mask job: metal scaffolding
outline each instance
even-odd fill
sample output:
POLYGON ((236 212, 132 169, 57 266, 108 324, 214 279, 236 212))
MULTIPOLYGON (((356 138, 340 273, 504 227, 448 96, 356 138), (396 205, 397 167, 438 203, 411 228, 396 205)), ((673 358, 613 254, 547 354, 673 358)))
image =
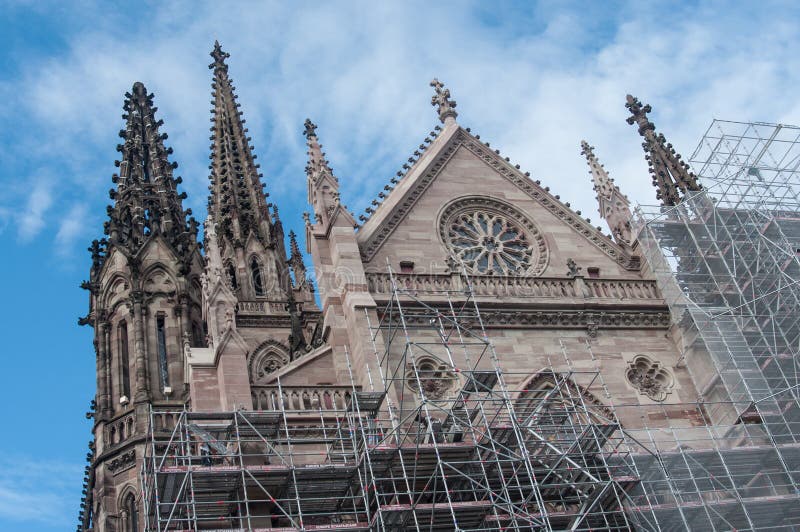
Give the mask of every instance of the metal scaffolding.
POLYGON ((542 371, 534 379, 503 371, 485 330, 466 275, 463 290, 436 292, 436 307, 394 283, 391 301, 368 321, 376 359, 368 372, 369 390, 353 384, 343 403, 322 399, 301 400, 301 410, 291 408, 279 382, 272 410, 202 413, 186 411, 169 413, 171 430, 158 429, 154 412, 142 476, 147 530, 499 530, 629 530, 632 526, 622 509, 622 498, 638 482, 624 456, 618 422, 610 411, 589 401, 587 389, 599 387, 597 371, 542 371))
POLYGON ((662 524, 658 528, 717 530, 796 529, 800 523, 798 504, 800 473, 800 375, 798 364, 800 344, 800 127, 773 124, 714 121, 690 159, 704 187, 673 207, 640 207, 635 224, 642 252, 667 301, 682 345, 681 365, 687 367, 698 393, 696 408, 706 427, 670 431, 665 441, 663 431, 641 430, 642 442, 657 431, 663 441, 650 445, 652 456, 631 454, 642 477, 638 495, 642 503, 632 509, 662 524))

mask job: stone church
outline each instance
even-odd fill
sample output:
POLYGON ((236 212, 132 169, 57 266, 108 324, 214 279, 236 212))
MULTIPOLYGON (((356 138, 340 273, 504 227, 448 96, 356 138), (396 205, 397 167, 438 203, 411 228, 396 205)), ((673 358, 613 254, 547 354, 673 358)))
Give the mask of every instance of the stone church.
MULTIPOLYGON (((592 186, 608 231, 591 225, 587 218, 457 120, 456 103, 444 84, 433 79, 431 104, 440 125, 420 135, 422 142, 360 218, 349 212, 336 175, 319 142, 325 130, 306 119, 308 209, 304 235, 285 234, 278 208, 281 198, 269 198, 229 73, 228 56, 217 43, 213 49, 208 214, 202 228, 186 207, 153 95, 138 81, 124 97, 124 119, 103 238, 92 242, 88 314, 80 323, 93 327, 98 376, 93 433, 79 530, 130 532, 142 530, 618 530, 635 528, 620 509, 633 478, 615 472, 613 457, 593 458, 621 429, 698 427, 710 422, 703 411, 682 406, 700 395, 685 364, 670 311, 640 249, 628 199, 613 182, 586 141, 580 145, 591 175, 581 186, 592 186), (594 448, 575 435, 569 448, 583 447, 581 457, 562 448, 566 415, 600 441, 594 448), (320 434, 346 424, 368 435, 332 454, 333 445, 320 434), (398 464, 377 473, 378 450, 392 431, 398 464), (564 417, 555 431, 555 408, 545 424, 538 406, 555 393, 564 417), (516 437, 521 461, 498 458, 516 437), (519 446, 529 428, 541 446, 519 446), (431 467, 411 478, 408 467, 427 468, 429 452, 431 467), (328 507, 319 495, 347 502, 328 507), (301 245, 314 261, 307 270, 301 245), (480 385, 487 387, 486 400, 478 398, 480 385), (477 310, 455 309, 467 301, 477 310)), ((649 107, 628 96, 629 122, 637 126, 661 203, 669 207, 702 187, 648 118, 649 107)))

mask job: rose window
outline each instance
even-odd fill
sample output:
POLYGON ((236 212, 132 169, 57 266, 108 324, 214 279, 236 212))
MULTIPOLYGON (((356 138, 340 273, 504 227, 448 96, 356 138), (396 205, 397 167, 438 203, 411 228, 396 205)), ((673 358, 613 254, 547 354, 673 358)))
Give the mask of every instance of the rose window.
POLYGON ((516 274, 527 271, 531 267, 534 249, 528 237, 521 227, 505 215, 488 211, 476 210, 461 213, 451 219, 447 234, 451 250, 459 261, 474 273, 516 274))

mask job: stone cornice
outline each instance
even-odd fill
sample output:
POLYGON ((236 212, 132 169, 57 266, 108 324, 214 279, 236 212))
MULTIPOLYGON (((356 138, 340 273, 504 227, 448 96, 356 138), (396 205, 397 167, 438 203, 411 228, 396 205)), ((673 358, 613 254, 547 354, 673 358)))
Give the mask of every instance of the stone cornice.
MULTIPOLYGON (((668 310, 627 310, 593 309, 556 309, 548 310, 524 308, 486 308, 482 305, 480 316, 486 328, 529 329, 586 329, 591 332, 600 329, 667 329, 671 323, 671 317, 668 310)), ((418 314, 414 308, 404 308, 405 324, 411 327, 421 326, 430 328, 430 310, 419 308, 418 314)), ((470 328, 478 327, 477 316, 463 312, 458 316, 463 327, 470 328)), ((442 308, 442 312, 446 314, 448 309, 442 308)))

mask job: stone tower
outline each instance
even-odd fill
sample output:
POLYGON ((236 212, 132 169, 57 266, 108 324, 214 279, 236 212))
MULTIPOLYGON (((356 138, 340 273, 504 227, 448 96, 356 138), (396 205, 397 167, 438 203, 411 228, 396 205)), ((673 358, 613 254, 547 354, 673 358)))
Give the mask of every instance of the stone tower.
POLYGON ((119 134, 124 142, 116 147, 122 156, 115 162, 120 171, 111 178, 116 185, 109 193, 113 203, 107 210, 109 220, 104 224, 105 238, 92 242, 92 263, 89 279, 81 285, 91 293, 89 315, 79 321, 94 327, 97 366, 97 388, 94 417, 94 452, 84 519, 93 521, 95 530, 135 530, 141 526, 137 466, 141 459, 151 408, 181 408, 188 395, 184 356, 185 344, 200 346, 204 341, 202 322, 200 277, 203 266, 197 238, 198 224, 181 204, 186 194, 177 190, 182 178, 172 176, 177 163, 167 160, 172 151, 163 144, 168 134, 159 132, 164 121, 156 119, 153 98, 139 81, 125 97, 123 118, 127 124, 119 134))

